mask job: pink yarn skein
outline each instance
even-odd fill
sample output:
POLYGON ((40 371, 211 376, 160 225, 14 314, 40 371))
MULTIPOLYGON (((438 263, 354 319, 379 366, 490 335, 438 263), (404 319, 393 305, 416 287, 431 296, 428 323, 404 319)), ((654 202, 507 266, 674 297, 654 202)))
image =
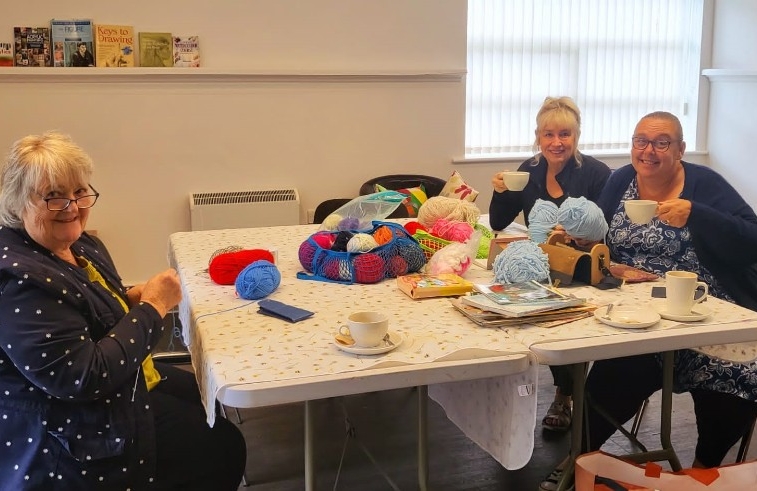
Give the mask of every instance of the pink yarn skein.
POLYGON ((464 242, 468 241, 473 233, 474 229, 469 223, 460 221, 455 221, 439 218, 434 224, 430 232, 433 235, 449 241, 460 242, 464 242))

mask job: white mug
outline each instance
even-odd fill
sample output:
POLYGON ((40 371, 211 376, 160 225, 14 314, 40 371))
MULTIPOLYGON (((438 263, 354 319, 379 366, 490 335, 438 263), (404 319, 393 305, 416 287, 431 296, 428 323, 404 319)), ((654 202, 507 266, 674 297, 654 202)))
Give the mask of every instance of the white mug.
POLYGON ((513 191, 521 191, 525 188, 528 183, 530 177, 530 173, 526 172, 518 171, 504 171, 502 175, 503 180, 508 190, 513 191))
POLYGON ((670 271, 665 274, 667 311, 672 314, 679 315, 687 315, 691 314, 694 303, 702 302, 708 295, 708 284, 698 280, 696 273, 681 271, 670 271), (695 296, 696 290, 701 287, 704 289, 704 294, 695 300, 695 296))
POLYGON ((348 326, 341 326, 339 330, 340 334, 352 337, 357 347, 371 348, 380 345, 382 341, 388 332, 388 319, 386 315, 382 313, 373 311, 363 311, 350 314, 347 321, 348 326))
POLYGON ((645 224, 650 222, 655 215, 658 203, 652 200, 625 200, 624 205, 626 214, 631 221, 636 224, 645 224))

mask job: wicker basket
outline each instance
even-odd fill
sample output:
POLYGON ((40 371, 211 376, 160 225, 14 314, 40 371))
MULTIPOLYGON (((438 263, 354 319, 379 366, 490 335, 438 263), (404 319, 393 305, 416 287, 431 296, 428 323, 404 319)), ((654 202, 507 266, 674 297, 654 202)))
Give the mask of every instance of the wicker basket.
MULTIPOLYGON (((427 262, 432 257, 434 253, 441 249, 452 242, 435 236, 419 229, 413 236, 419 243, 423 251, 427 262)), ((494 238, 493 232, 483 225, 477 223, 474 226, 474 231, 479 231, 482 235, 477 252, 476 258, 487 258, 489 251, 491 239, 494 238)))

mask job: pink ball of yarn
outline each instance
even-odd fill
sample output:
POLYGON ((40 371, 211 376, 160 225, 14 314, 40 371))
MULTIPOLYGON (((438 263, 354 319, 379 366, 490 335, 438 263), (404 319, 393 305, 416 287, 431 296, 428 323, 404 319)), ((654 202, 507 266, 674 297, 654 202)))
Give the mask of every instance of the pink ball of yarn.
POLYGON ((433 235, 449 241, 460 242, 465 242, 470 239, 474 229, 469 223, 460 221, 453 221, 441 218, 440 217, 434 224, 430 232, 433 235))

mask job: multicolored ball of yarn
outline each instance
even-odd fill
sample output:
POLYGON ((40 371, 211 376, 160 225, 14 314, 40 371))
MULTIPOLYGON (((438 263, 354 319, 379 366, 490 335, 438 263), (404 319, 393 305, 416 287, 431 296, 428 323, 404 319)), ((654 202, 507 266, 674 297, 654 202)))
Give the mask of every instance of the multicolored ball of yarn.
POLYGON ((340 214, 332 213, 325 218, 322 223, 320 229, 322 230, 335 231, 338 229, 339 223, 344 219, 340 214))
POLYGON ((528 232, 530 239, 536 243, 544 243, 557 224, 558 207, 555 203, 537 198, 528 216, 528 232))
POLYGON ((562 204, 559 209, 557 215, 557 221, 566 231, 572 237, 592 241, 601 240, 605 237, 608 231, 608 225, 605 220, 602 210, 593 202, 583 197, 576 198, 568 197, 562 204))
POLYGON ((274 257, 270 251, 262 249, 251 249, 225 253, 218 255, 212 259, 208 269, 209 277, 216 283, 222 285, 231 285, 235 283, 237 277, 244 268, 256 261, 263 260, 273 263, 274 257))
POLYGON ((392 230, 386 225, 382 225, 375 230, 372 234, 373 238, 377 244, 381 245, 385 244, 389 242, 394 238, 394 234, 392 230))
POLYGON ((465 242, 469 240, 474 230, 473 226, 467 222, 448 220, 444 218, 440 218, 433 225, 430 232, 433 235, 449 241, 460 242, 465 242))
POLYGON ((361 252, 368 252, 378 247, 379 243, 375 239, 375 237, 365 233, 357 233, 349 240, 346 246, 346 251, 354 253, 361 252))
POLYGON ((273 293, 280 284, 281 279, 281 275, 278 269, 272 262, 265 260, 259 260, 250 264, 241 271, 235 282, 235 286, 237 294, 240 298, 251 300, 263 298, 273 293))
POLYGON ((514 283, 535 280, 541 282, 550 280, 550 272, 548 256, 536 243, 530 240, 521 240, 510 243, 495 259, 493 266, 494 280, 499 283, 514 283))
POLYGON ((385 261, 378 255, 370 252, 356 256, 353 261, 354 280, 359 283, 375 283, 381 281, 385 275, 385 261))

